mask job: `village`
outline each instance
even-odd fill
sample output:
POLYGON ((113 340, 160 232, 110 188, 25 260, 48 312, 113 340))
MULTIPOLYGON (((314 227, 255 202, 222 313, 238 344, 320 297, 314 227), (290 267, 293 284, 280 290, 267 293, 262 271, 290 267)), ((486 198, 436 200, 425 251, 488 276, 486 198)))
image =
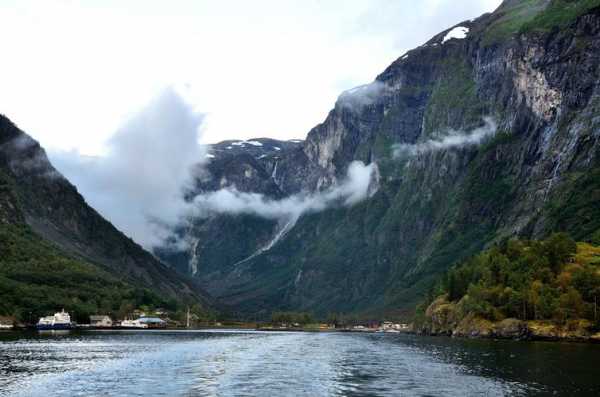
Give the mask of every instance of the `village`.
POLYGON ((108 314, 101 314, 89 315, 89 323, 77 323, 71 320, 71 316, 64 309, 52 315, 41 317, 37 323, 28 325, 15 323, 11 317, 0 317, 0 330, 36 329, 40 331, 53 330, 120 330, 193 329, 217 329, 221 328, 234 329, 250 329, 266 331, 350 332, 407 333, 411 332, 411 325, 403 323, 396 323, 389 321, 369 321, 364 323, 342 324, 335 322, 322 323, 311 321, 310 323, 293 321, 280 321, 274 319, 270 322, 248 322, 230 321, 226 322, 214 321, 202 321, 195 315, 188 311, 184 322, 171 319, 167 310, 158 308, 150 312, 136 309, 125 318, 120 320, 114 319, 108 314))
POLYGON ((89 323, 77 323, 71 319, 69 312, 62 310, 51 315, 40 317, 37 323, 27 324, 17 323, 12 317, 0 317, 0 330, 10 330, 29 329, 34 328, 41 331, 46 330, 97 329, 161 329, 190 328, 191 322, 197 323, 197 316, 188 312, 185 323, 170 319, 168 311, 159 308, 149 312, 136 309, 132 313, 122 320, 116 320, 107 314, 89 315, 89 323))
POLYGON ((371 321, 363 324, 350 325, 346 324, 323 323, 307 324, 294 323, 258 324, 256 329, 264 331, 304 331, 311 332, 320 331, 343 332, 384 333, 410 333, 412 329, 409 324, 401 323, 394 323, 390 321, 385 321, 381 322, 377 321, 371 321))

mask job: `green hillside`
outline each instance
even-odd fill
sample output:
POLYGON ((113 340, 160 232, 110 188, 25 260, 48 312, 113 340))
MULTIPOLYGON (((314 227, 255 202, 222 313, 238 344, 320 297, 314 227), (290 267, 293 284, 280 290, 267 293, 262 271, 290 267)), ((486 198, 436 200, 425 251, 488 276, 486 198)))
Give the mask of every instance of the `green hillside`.
POLYGON ((39 144, 21 131, 8 119, 0 115, 0 316, 9 316, 22 323, 32 323, 40 316, 51 314, 63 308, 71 313, 76 322, 88 323, 90 314, 109 314, 121 318, 136 308, 143 307, 148 310, 158 307, 174 312, 191 304, 199 315, 209 311, 210 304, 206 294, 192 280, 177 274, 119 231, 89 206, 73 186, 53 168, 39 144))
POLYGON ((135 288, 87 262, 71 258, 37 236, 26 226, 0 224, 0 311, 0 315, 12 316, 21 322, 29 323, 41 316, 50 314, 62 308, 70 312, 76 321, 87 323, 89 314, 101 313, 124 316, 127 311, 142 305, 153 307, 164 307, 171 310, 177 310, 176 301, 162 299, 147 289, 135 288))
POLYGON ((509 318, 538 321, 545 320, 560 324, 576 320, 588 320, 591 324, 600 325, 600 312, 597 307, 600 302, 600 247, 585 243, 577 243, 565 234, 555 234, 542 241, 509 240, 495 246, 465 261, 447 272, 417 310, 417 328, 428 327, 427 323, 432 321, 431 312, 440 309, 440 301, 444 301, 448 322, 456 325, 469 316, 495 322, 509 318), (432 303, 439 307, 427 310, 432 303))

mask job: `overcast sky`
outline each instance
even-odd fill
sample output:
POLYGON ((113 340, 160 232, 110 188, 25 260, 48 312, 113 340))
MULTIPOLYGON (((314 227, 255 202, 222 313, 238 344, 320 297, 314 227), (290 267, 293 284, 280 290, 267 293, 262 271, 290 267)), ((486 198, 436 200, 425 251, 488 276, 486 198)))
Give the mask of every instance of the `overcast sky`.
MULTIPOLYGON (((442 30, 496 8, 501 0, 351 0, 324 1, 314 0, 164 1, 140 0, 57 1, 0 0, 0 36, 2 40, 2 60, 0 78, 0 110, 47 148, 50 159, 60 172, 76 185, 88 203, 129 236, 148 248, 160 243, 190 210, 181 193, 190 180, 192 166, 207 160, 204 143, 256 137, 304 138, 309 130, 324 119, 342 91, 370 82, 403 52, 420 45, 442 30)), ((237 202, 248 197, 232 196, 237 202)), ((274 206, 291 204, 289 200, 274 206)))
POLYGON ((214 142, 229 138, 274 137, 283 139, 304 138, 309 129, 323 120, 340 92, 371 81, 389 64, 409 49, 421 44, 437 33, 459 22, 493 10, 501 0, 395 0, 201 1, 101 0, 96 1, 0 0, 0 36, 2 40, 2 63, 0 77, 0 110, 50 150, 74 150, 89 155, 106 154, 111 138, 132 117, 168 87, 174 87, 195 110, 203 114, 202 135, 203 142, 214 142))

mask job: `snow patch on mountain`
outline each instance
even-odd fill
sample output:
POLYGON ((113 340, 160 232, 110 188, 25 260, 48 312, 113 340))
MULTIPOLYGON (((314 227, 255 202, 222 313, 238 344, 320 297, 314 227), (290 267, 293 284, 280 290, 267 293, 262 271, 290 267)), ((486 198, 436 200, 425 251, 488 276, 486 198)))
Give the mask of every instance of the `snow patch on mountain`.
POLYGON ((452 39, 465 39, 467 36, 469 32, 469 28, 461 26, 458 26, 449 31, 445 36, 442 41, 442 45, 443 44, 452 39))

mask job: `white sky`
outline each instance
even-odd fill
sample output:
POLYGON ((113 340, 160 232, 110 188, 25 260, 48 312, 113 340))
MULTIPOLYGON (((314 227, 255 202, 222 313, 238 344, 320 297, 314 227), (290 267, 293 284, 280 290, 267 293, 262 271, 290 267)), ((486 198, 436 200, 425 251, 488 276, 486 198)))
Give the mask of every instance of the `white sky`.
POLYGON ((349 0, 197 1, 106 0, 100 1, 0 0, 0 40, 2 44, 2 62, 0 68, 0 111, 50 150, 75 150, 87 154, 104 154, 107 140, 136 112, 167 87, 175 86, 196 109, 208 115, 203 126, 203 142, 267 136, 283 139, 304 138, 309 129, 323 120, 341 91, 369 82, 405 51, 421 44, 437 33, 457 23, 495 9, 502 0, 349 0))

